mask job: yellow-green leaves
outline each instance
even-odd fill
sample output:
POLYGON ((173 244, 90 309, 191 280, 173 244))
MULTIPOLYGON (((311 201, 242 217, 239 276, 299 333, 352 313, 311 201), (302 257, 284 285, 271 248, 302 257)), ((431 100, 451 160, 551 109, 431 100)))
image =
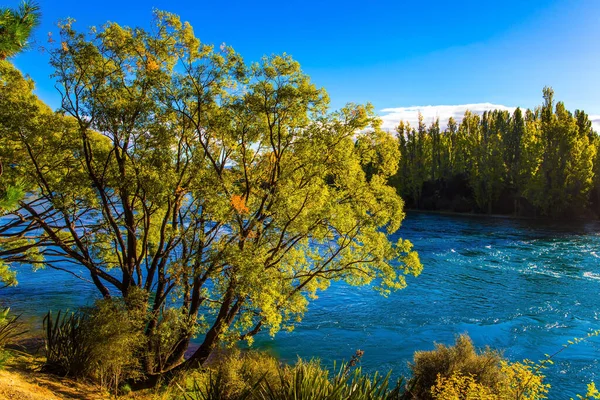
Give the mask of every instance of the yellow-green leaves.
MULTIPOLYGON (((39 123, 28 135, 12 134, 14 154, 24 154, 18 172, 28 178, 30 198, 42 207, 22 205, 24 218, 42 234, 35 239, 51 245, 54 253, 88 269, 94 283, 105 297, 116 290, 125 296, 138 288, 154 292, 149 334, 160 334, 164 318, 176 304, 184 326, 180 343, 190 339, 192 325, 202 320, 207 332, 205 348, 212 349, 217 341, 247 339, 263 328, 274 334, 281 329, 293 329, 313 300, 335 280, 355 285, 371 285, 384 294, 406 287, 405 275, 418 275, 422 266, 409 241, 389 241, 404 217, 402 200, 386 181, 397 170, 398 150, 397 142, 380 129, 372 107, 350 104, 338 112, 327 112, 328 96, 303 73, 298 63, 287 55, 266 57, 249 68, 230 47, 201 45, 191 27, 172 14, 157 11, 152 31, 109 24, 86 35, 75 32, 72 21, 62 26, 61 41, 51 54, 62 96, 62 111, 71 117, 38 110, 27 81, 16 81, 39 123)), ((16 99, 8 109, 18 110, 16 99)))
POLYGON ((18 282, 16 278, 16 273, 15 271, 10 269, 10 268, 7 264, 0 260, 0 283, 4 286, 13 286, 17 284, 18 282))
POLYGON ((591 382, 591 383, 587 385, 587 391, 585 396, 577 395, 577 399, 583 400, 587 400, 600 399, 600 392, 596 387, 594 382, 591 382))

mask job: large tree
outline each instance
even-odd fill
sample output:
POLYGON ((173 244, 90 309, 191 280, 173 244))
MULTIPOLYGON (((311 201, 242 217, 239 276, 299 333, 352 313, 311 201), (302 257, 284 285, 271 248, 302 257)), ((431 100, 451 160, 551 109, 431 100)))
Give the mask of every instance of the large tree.
MULTIPOLYGON (((402 200, 386 182, 398 166, 388 156, 398 152, 394 138, 380 131, 370 107, 349 105, 337 112, 327 112, 327 93, 315 87, 289 56, 271 56, 247 68, 238 54, 226 46, 217 49, 199 42, 190 26, 172 14, 157 12, 153 30, 124 28, 114 23, 85 35, 74 30, 70 21, 62 25, 60 43, 50 54, 63 101, 59 115, 32 108, 30 112, 53 121, 12 128, 2 138, 2 149, 8 149, 14 167, 8 172, 22 179, 29 194, 12 215, 11 233, 17 230, 46 256, 45 265, 69 270, 69 264, 86 267, 90 279, 104 297, 118 295, 137 305, 141 298, 150 310, 147 327, 148 350, 143 361, 147 375, 157 376, 179 366, 192 336, 201 335, 202 343, 184 365, 201 365, 220 342, 249 339, 263 328, 273 334, 282 328, 291 329, 302 316, 310 300, 336 280, 355 285, 371 284, 384 294, 405 287, 405 274, 418 275, 422 265, 408 240, 389 241, 404 217, 402 200)), ((23 254, 13 255, 21 262, 40 262, 23 254)))

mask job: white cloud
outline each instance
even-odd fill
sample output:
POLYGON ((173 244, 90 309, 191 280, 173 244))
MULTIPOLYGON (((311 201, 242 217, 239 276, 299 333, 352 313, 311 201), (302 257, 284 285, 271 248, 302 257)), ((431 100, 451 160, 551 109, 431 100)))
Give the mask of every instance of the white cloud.
POLYGON ((600 132, 600 115, 589 115, 589 118, 592 122, 592 126, 593 128, 596 132, 600 132))
MULTIPOLYGON (((438 118, 440 121, 440 128, 445 130, 449 118, 453 117, 459 124, 466 110, 481 115, 485 111, 496 110, 494 109, 507 110, 512 113, 516 107, 511 107, 487 103, 475 103, 477 104, 454 105, 418 106, 391 108, 385 108, 380 111, 381 118, 383 121, 382 129, 394 132, 400 121, 409 122, 412 127, 418 127, 418 117, 419 111, 423 116, 425 124, 428 126, 438 118)), ((600 114, 597 118, 600 124, 600 114)))
MULTIPOLYGON (((418 125, 418 116, 419 112, 423 115, 425 124, 428 126, 438 118, 440 121, 440 128, 445 130, 449 118, 453 117, 459 124, 466 110, 482 115, 484 111, 489 111, 497 109, 506 110, 511 113, 517 108, 502 105, 487 103, 477 103, 473 104, 457 105, 418 106, 391 108, 387 108, 380 110, 380 115, 383 122, 382 128, 393 133, 401 120, 407 122, 415 129, 418 125)), ((589 115, 593 128, 596 132, 600 132, 600 114, 589 115)))

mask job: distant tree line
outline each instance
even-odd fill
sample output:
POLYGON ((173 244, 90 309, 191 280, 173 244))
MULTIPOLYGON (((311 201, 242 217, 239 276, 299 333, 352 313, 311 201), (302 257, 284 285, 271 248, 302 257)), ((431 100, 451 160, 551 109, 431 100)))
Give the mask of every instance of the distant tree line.
POLYGON ((512 114, 504 110, 485 111, 481 116, 467 111, 460 124, 450 117, 446 130, 441 130, 438 119, 427 128, 421 115, 416 128, 402 121, 397 128, 401 157, 398 172, 390 180, 405 200, 408 208, 416 209, 508 214, 533 217, 540 216, 556 217, 600 215, 600 137, 592 128, 591 120, 584 111, 576 110, 574 114, 568 111, 562 102, 555 103, 553 89, 546 87, 543 91, 544 103, 534 110, 517 108, 512 114))

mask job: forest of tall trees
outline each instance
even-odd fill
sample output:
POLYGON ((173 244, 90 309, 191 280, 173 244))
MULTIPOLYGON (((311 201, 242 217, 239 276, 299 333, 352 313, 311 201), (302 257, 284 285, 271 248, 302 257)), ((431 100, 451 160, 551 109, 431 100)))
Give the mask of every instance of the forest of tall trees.
POLYGON ((507 214, 536 217, 541 216, 556 217, 600 215, 600 137, 592 128, 591 120, 584 111, 569 112, 563 102, 554 102, 554 91, 550 88, 544 88, 542 105, 533 110, 517 108, 512 114, 504 110, 495 110, 478 115, 467 111, 460 124, 450 117, 446 129, 441 130, 439 119, 427 127, 420 115, 417 128, 401 122, 396 130, 401 151, 400 165, 397 174, 390 179, 410 208, 416 209, 507 214))

